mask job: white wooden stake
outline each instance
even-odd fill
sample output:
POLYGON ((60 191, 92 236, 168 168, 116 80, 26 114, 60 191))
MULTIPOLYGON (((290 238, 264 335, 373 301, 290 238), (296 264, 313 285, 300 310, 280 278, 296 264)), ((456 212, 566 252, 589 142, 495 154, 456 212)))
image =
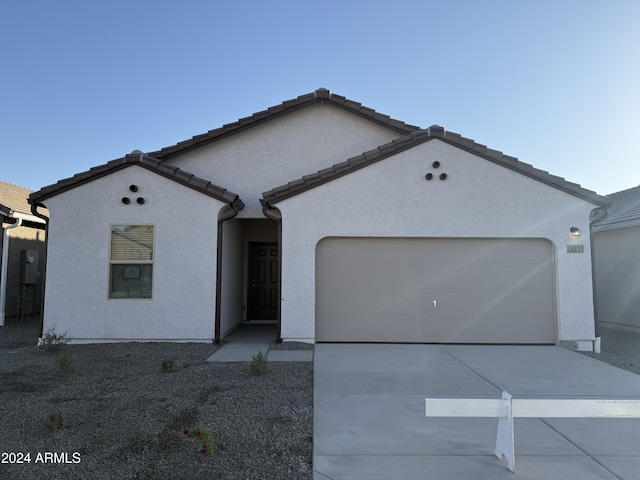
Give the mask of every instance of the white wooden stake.
POLYGON ((508 467, 513 473, 515 469, 515 451, 514 418, 518 417, 523 418, 640 418, 640 400, 632 399, 513 399, 509 392, 503 391, 501 399, 481 399, 467 398, 461 399, 425 398, 425 417, 480 417, 499 418, 498 429, 496 439, 495 454, 500 459, 504 455, 507 460, 508 467))
POLYGON ((507 460, 508 467, 513 473, 515 470, 515 456, 514 433, 513 408, 513 403, 512 396, 507 392, 502 392, 502 399, 507 401, 506 412, 506 416, 499 417, 498 429, 497 434, 495 452, 496 456, 501 460, 503 453, 507 460))

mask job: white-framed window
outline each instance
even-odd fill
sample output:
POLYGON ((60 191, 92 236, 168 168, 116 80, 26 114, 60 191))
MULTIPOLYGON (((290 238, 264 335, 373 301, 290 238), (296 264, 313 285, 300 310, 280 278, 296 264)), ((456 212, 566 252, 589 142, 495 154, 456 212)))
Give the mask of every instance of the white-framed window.
POLYGON ((154 225, 111 225, 110 238, 110 266, 109 298, 119 299, 124 298, 152 298, 152 288, 154 252, 154 225))

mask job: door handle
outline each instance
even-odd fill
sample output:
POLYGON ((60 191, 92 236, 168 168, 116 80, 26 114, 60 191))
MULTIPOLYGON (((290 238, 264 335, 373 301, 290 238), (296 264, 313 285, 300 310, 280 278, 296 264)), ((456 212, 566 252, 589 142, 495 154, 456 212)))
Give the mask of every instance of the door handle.
POLYGON ((433 300, 433 308, 437 308, 437 300, 433 300))

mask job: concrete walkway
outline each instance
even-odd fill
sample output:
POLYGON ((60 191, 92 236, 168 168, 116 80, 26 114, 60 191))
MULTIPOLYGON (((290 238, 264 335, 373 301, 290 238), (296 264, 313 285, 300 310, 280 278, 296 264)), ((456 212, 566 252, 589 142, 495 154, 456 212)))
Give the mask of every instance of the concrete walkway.
POLYGON ((314 363, 314 480, 397 479, 495 480, 506 479, 563 479, 640 480, 640 419, 517 419, 515 428, 516 472, 511 474, 504 458, 498 459, 494 454, 498 420, 489 418, 424 418, 424 397, 499 398, 503 389, 515 397, 628 398, 640 399, 640 376, 558 347, 516 346, 473 346, 316 344, 314 363))
POLYGON ((259 351, 269 362, 290 361, 313 361, 313 350, 274 350, 270 349, 271 344, 276 337, 275 325, 265 324, 259 325, 242 325, 224 339, 224 344, 212 355, 206 360, 210 362, 249 362, 259 351))

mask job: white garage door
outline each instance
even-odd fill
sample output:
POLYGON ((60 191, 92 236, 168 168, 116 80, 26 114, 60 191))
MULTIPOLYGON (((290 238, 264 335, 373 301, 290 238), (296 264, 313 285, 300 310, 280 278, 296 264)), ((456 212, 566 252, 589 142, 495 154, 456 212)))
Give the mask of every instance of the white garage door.
POLYGON ((556 340, 555 291, 552 244, 545 239, 452 239, 398 238, 327 238, 318 243, 316 254, 316 340, 323 342, 479 343, 514 344, 554 344, 556 340))

